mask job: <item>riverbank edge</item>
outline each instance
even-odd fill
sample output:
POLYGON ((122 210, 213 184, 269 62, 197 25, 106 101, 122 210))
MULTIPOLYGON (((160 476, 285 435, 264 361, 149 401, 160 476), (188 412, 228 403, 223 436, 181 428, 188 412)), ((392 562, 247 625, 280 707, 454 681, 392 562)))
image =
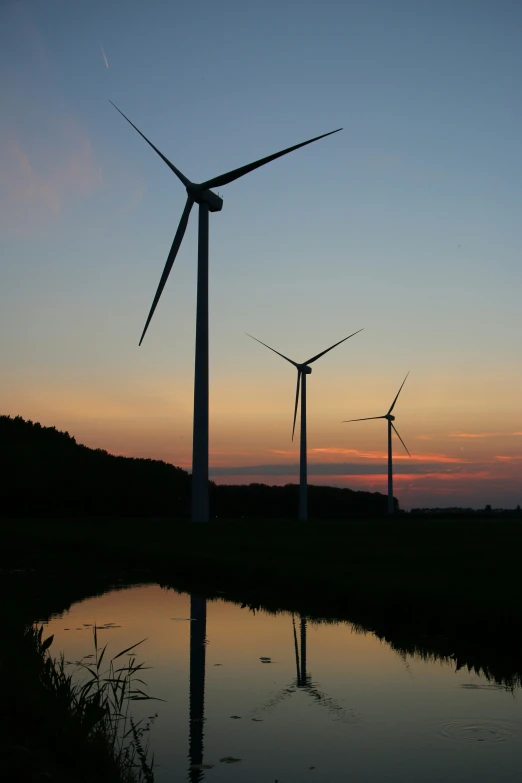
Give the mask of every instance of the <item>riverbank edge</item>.
POLYGON ((118 571, 149 578, 169 586, 228 598, 268 609, 298 611, 301 615, 345 619, 370 629, 376 627, 415 628, 419 637, 462 639, 486 646, 509 646, 522 642, 522 579, 520 565, 522 546, 522 523, 516 521, 478 520, 412 522, 379 520, 344 523, 264 523, 212 522, 208 526, 168 520, 115 520, 74 522, 41 520, 5 521, 0 524, 4 552, 11 563, 23 568, 43 568, 65 574, 72 567, 110 576, 118 571))

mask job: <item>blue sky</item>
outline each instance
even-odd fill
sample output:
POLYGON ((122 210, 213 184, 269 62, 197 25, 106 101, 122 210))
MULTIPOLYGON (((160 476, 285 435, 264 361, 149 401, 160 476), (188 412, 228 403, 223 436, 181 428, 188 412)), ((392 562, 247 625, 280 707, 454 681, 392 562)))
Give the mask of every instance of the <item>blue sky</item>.
MULTIPOLYGON (((246 2, 85 2, 9 0, 0 7, 0 58, 2 69, 0 240, 3 279, 0 294, 0 344, 5 381, 0 397, 3 410, 67 427, 91 445, 186 463, 190 433, 195 309, 196 214, 142 348, 136 346, 186 198, 182 185, 108 102, 111 98, 187 176, 199 181, 339 126, 344 130, 223 188, 224 210, 211 221, 211 445, 227 455, 228 465, 267 465, 270 452, 287 444, 295 381, 289 367, 244 336, 247 331, 299 361, 364 326, 366 330, 316 365, 309 392, 311 447, 382 445, 379 433, 367 429, 347 436, 339 420, 381 412, 407 371, 413 372, 403 393, 401 433, 410 445, 418 435, 441 436, 438 451, 455 456, 444 436, 455 431, 496 432, 505 437, 497 449, 516 457, 509 432, 521 430, 522 371, 520 367, 521 202, 520 93, 522 8, 518 2, 246 2)), ((495 488, 500 503, 508 490, 495 488)))

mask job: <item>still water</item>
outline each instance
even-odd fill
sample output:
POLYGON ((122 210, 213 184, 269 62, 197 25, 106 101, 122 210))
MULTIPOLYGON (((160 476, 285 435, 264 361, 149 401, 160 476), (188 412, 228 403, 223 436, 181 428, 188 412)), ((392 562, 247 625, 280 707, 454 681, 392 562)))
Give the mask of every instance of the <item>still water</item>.
POLYGON ((165 702, 134 702, 136 718, 158 712, 148 738, 155 757, 156 783, 183 781, 271 783, 335 783, 349 780, 355 783, 438 783, 442 781, 505 782, 519 780, 522 763, 522 713, 520 696, 464 669, 455 672, 455 663, 429 662, 399 655, 372 634, 357 633, 349 623, 317 623, 287 614, 258 613, 223 600, 207 601, 152 585, 117 590, 74 604, 68 613, 50 620, 47 630, 55 635, 52 650, 56 656, 63 649, 67 660, 75 661, 93 652, 92 624, 96 623, 102 644, 108 641, 107 657, 145 638, 136 653, 150 668, 145 673, 149 693, 165 702), (210 769, 190 770, 191 765, 211 765, 210 769))

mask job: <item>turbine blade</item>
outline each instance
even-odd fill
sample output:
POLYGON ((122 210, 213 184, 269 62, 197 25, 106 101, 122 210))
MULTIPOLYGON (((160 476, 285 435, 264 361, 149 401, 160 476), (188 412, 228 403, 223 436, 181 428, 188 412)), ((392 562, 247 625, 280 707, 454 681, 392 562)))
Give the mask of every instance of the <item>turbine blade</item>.
POLYGON ((247 336, 251 336, 250 337, 266 347, 280 356, 297 368, 299 368, 299 365, 295 362, 282 354, 261 341, 254 337, 248 333, 247 332, 247 336))
POLYGON ((211 179, 201 184, 201 189, 209 189, 223 186, 232 182, 258 168, 299 148, 305 146, 335 133, 339 132, 342 128, 338 129, 293 146, 271 155, 211 179))
POLYGON ((392 427, 402 444, 409 456, 411 457, 411 455, 405 444, 397 430, 393 423, 394 422, 390 422, 392 427))
POLYGON ((153 315, 173 265, 180 246, 186 230, 191 209, 194 203, 193 199, 189 196, 187 199, 185 207, 176 233, 153 301, 143 332, 139 344, 141 345, 148 327, 153 315))
POLYGON ((359 421, 382 419, 387 418, 384 416, 378 416, 376 417, 371 417, 361 418, 353 420, 343 420, 342 423, 349 423, 359 421))
POLYGON ((179 169, 172 164, 152 143, 130 120, 111 100, 110 102, 116 109, 142 137, 162 159, 167 165, 176 175, 185 186, 192 184, 179 169))
POLYGON ((307 365, 315 361, 322 356, 351 337, 363 330, 362 328, 356 332, 343 339, 338 342, 307 361, 303 364, 307 365))
POLYGON ((294 438, 296 420, 298 407, 301 377, 301 371, 299 368, 298 371, 297 382, 295 403, 294 416, 292 434, 292 442, 294 438))
POLYGON ((404 380, 401 385, 397 394, 388 412, 389 415, 392 411, 397 401, 399 395, 404 385, 409 374, 409 370, 404 380))

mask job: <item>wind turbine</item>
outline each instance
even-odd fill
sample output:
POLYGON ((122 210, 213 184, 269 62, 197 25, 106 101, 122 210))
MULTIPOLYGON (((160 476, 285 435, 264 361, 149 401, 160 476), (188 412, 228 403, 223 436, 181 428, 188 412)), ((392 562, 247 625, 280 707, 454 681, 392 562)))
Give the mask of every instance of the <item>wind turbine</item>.
POLYGON ((405 444, 393 423, 396 417, 392 415, 392 411, 409 374, 408 372, 399 389, 386 415, 345 421, 342 423, 348 423, 356 421, 360 421, 380 419, 386 419, 388 423, 388 514, 393 515, 394 511, 393 484, 392 449, 392 429, 393 429, 410 457, 411 455, 405 444))
POLYGON ((302 521, 306 521, 308 517, 307 504, 307 432, 306 409, 306 376, 312 373, 312 368, 308 366, 340 344, 361 331, 361 329, 356 332, 341 340, 335 344, 301 364, 295 362, 256 338, 251 335, 249 336, 283 358, 297 368, 297 382, 295 404, 292 434, 292 441, 294 437, 296 420, 299 401, 300 389, 301 391, 301 416, 300 439, 300 485, 299 518, 302 521))
POLYGON ((313 138, 201 183, 192 182, 157 149, 111 100, 112 104, 162 159, 187 189, 187 199, 140 341, 141 345, 173 265, 186 230, 191 209, 196 202, 199 207, 197 297, 195 364, 192 480, 192 521, 208 521, 208 396, 208 261, 209 239, 209 212, 220 212, 224 201, 210 188, 222 187, 266 164, 299 148, 338 132, 343 128, 313 138))

